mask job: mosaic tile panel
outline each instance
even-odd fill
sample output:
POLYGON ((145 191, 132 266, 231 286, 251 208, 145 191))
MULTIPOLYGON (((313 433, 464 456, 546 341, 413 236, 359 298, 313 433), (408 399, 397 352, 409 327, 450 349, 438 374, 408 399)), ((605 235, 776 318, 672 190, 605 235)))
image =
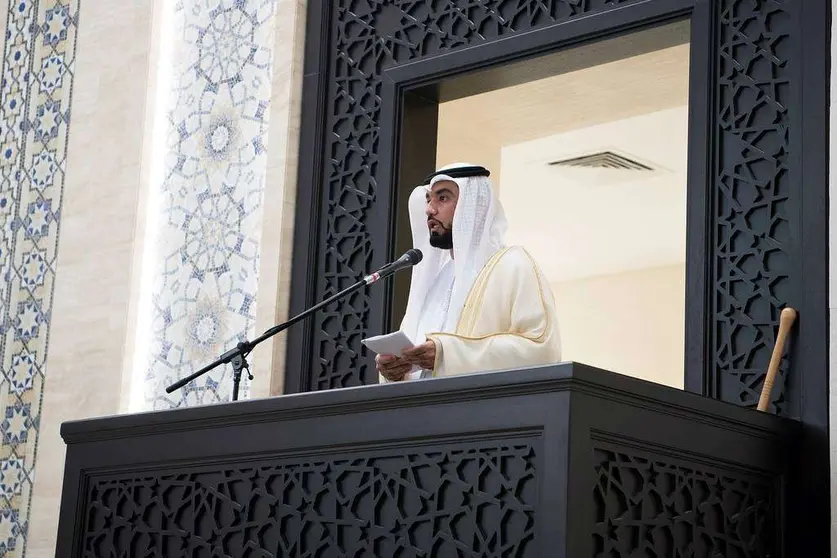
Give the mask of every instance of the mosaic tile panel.
POLYGON ((25 556, 44 382, 66 160, 79 7, 79 0, 9 0, 0 94, 0 298, 0 361, 3 367, 0 384, 0 556, 25 556))
MULTIPOLYGON (((166 106, 166 148, 162 184, 154 184, 160 204, 151 208, 159 217, 153 240, 153 260, 142 265, 152 266, 150 346, 138 348, 148 354, 143 375, 145 409, 161 409, 229 401, 232 393, 232 372, 229 366, 219 367, 170 395, 164 392, 166 386, 206 365, 245 337, 254 338, 262 200, 266 168, 266 139, 271 88, 274 0, 184 0, 169 4, 173 32, 170 65, 171 88, 166 106)), ((249 397, 249 383, 244 375, 239 398, 249 397)))

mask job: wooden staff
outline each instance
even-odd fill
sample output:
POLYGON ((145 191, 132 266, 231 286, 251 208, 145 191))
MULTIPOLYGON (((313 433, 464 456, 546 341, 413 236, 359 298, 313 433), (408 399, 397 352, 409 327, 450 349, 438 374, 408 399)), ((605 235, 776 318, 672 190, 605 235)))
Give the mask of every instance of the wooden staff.
POLYGON ((781 312, 778 332, 761 393, 758 405, 758 411, 767 411, 769 405, 772 388, 779 368, 787 337, 797 316, 796 310, 787 306, 781 312))

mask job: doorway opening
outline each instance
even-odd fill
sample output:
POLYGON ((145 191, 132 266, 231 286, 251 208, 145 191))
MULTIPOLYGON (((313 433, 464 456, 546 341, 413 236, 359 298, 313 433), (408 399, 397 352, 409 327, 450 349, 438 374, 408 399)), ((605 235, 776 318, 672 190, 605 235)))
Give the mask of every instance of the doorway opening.
MULTIPOLYGON (((522 62, 460 76, 413 93, 413 101, 405 99, 401 135, 401 165, 416 165, 417 158, 409 155, 433 146, 434 168, 457 161, 479 164, 491 169, 491 179, 510 223, 506 243, 523 245, 545 272, 556 300, 564 358, 679 388, 684 381, 686 217, 690 40, 688 19, 590 43, 522 62), (428 125, 428 114, 435 113, 435 126, 428 125)), ((395 285, 391 319, 398 325, 405 308, 409 277, 401 277, 395 285)), ((403 193, 399 191, 397 247, 409 249, 410 239, 403 193)), ((427 165, 427 153, 419 158, 427 165)))

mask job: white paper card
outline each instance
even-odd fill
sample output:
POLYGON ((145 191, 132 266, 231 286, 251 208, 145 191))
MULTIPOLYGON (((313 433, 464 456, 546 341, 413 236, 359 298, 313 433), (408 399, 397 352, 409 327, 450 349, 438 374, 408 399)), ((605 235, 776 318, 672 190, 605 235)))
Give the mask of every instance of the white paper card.
POLYGON ((401 356, 402 351, 415 345, 406 334, 399 330, 392 333, 363 339, 361 342, 368 348, 377 354, 381 354, 401 356))

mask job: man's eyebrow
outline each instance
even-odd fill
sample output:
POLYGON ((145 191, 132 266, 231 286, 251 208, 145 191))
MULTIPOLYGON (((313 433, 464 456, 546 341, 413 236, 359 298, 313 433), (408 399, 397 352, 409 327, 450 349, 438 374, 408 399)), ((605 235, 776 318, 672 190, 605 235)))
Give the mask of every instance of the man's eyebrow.
POLYGON ((442 194, 452 195, 453 193, 450 189, 446 188, 441 188, 433 193, 436 195, 444 195, 442 194))

